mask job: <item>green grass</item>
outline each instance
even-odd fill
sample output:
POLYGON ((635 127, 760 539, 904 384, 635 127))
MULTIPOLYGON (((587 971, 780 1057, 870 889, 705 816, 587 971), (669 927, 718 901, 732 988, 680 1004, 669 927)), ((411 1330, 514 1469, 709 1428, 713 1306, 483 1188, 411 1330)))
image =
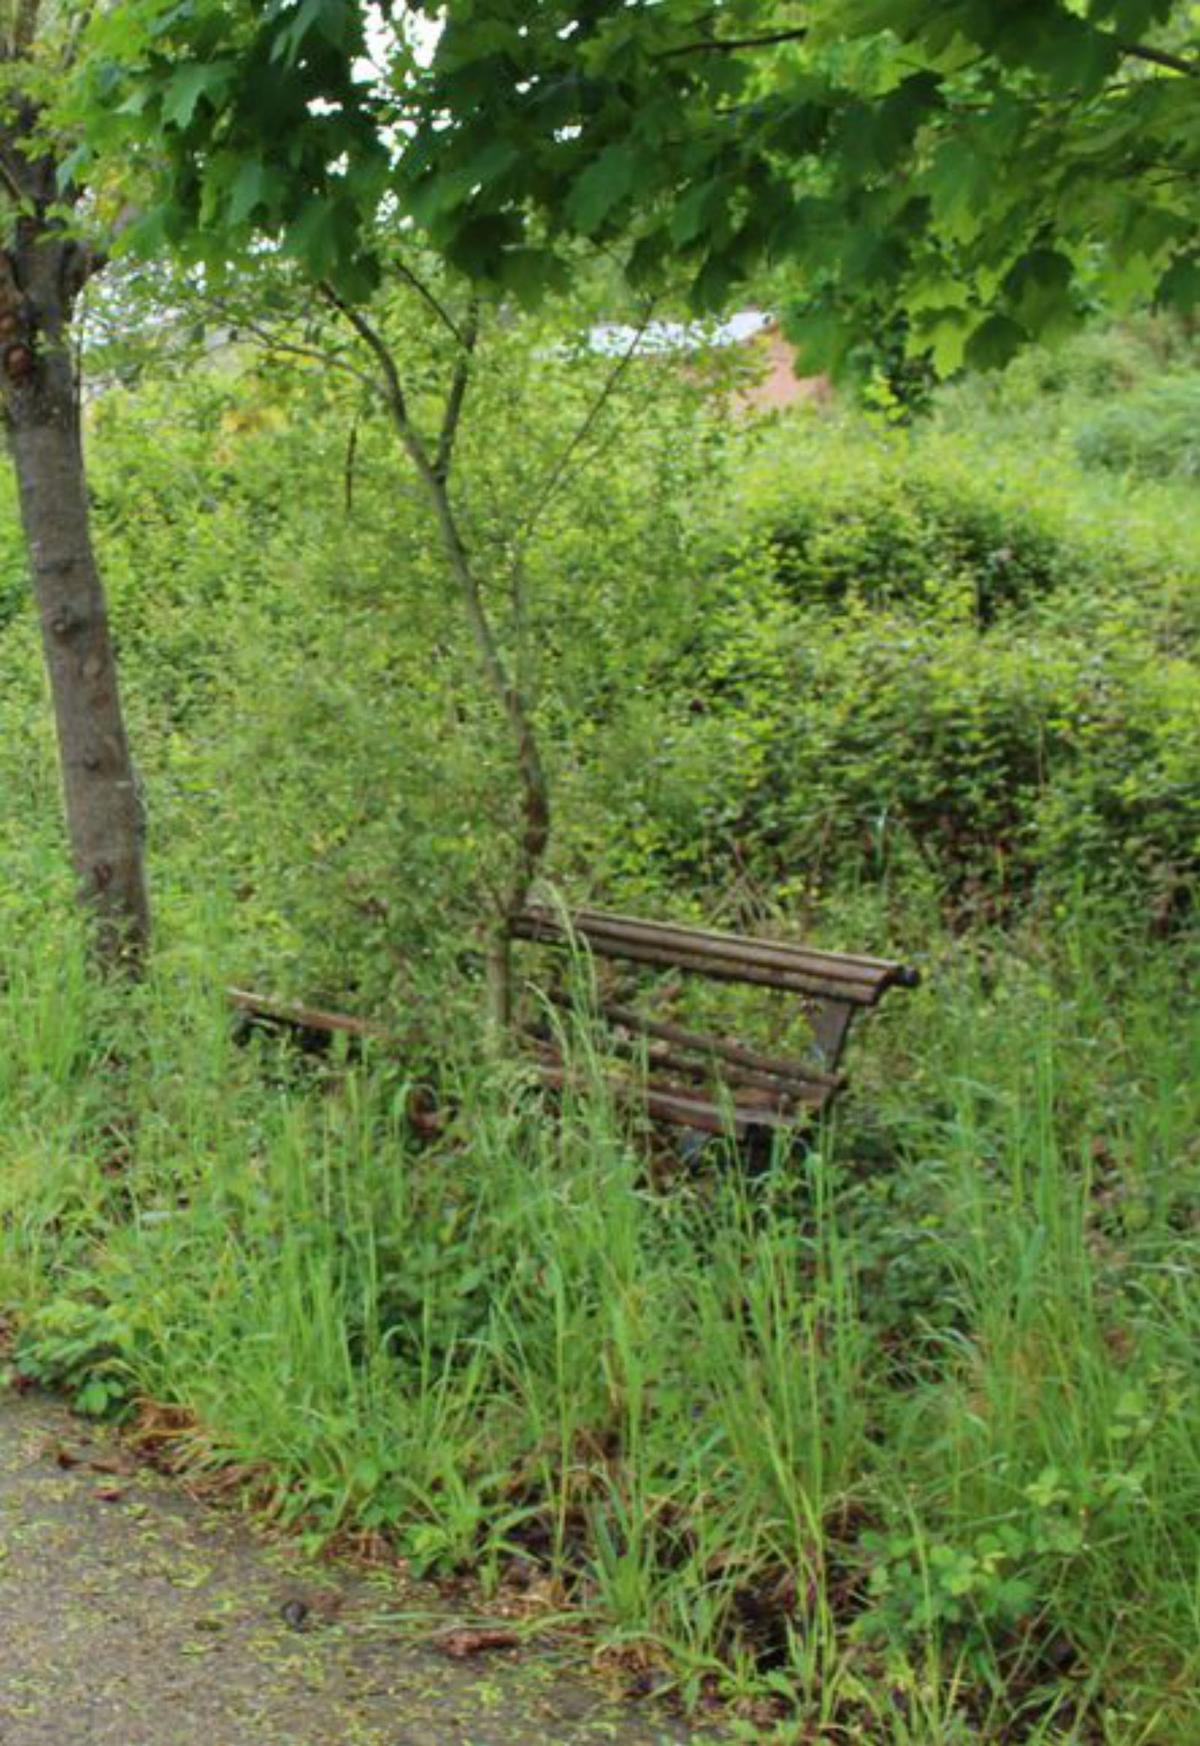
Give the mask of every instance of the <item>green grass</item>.
POLYGON ((1187 1005, 1185 952, 1132 941, 1082 906, 1060 917, 1053 949, 1035 934, 937 946, 928 987, 875 1026, 856 1074, 862 1090, 822 1147, 751 1180, 716 1168, 652 1189, 640 1151, 598 1089, 550 1117, 520 1077, 464 1065, 442 1088, 456 1115, 434 1145, 411 1134, 403 1064, 333 1062, 314 1074, 269 1045, 234 1046, 219 992, 221 917, 179 917, 148 982, 123 1005, 89 983, 73 940, 47 912, 11 953, 0 1008, 0 1286, 20 1321, 19 1366, 107 1411, 147 1396, 194 1414, 193 1460, 251 1465, 278 1512, 317 1536, 351 1525, 381 1528, 421 1570, 472 1570, 487 1588, 538 1569, 549 1605, 576 1608, 614 1653, 657 1660, 690 1698, 715 1683, 736 1703, 778 1703, 782 1737, 903 1741, 1188 1742, 1200 1726, 1200 1308, 1193 1288, 1200 1228, 1196 1014, 1187 1005))

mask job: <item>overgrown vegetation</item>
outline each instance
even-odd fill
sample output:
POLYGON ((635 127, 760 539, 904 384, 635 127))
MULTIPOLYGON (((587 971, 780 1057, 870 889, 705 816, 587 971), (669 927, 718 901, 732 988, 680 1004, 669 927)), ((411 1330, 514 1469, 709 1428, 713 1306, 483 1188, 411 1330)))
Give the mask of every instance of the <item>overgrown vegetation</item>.
MULTIPOLYGON (((550 1112, 519 1064, 481 1067, 475 1021, 486 891, 510 824, 510 754, 486 701, 421 507, 361 403, 328 374, 236 347, 180 383, 144 370, 88 409, 93 506, 150 810, 161 948, 144 985, 118 996, 87 975, 58 844, 55 774, 11 510, 0 571, 0 897, 7 941, 0 1005, 0 1299, 19 1319, 15 1367, 107 1413, 148 1398, 186 1410, 192 1460, 252 1468, 271 1507, 315 1534, 376 1529, 421 1571, 461 1571, 579 1611, 634 1683, 721 1692, 764 1738, 1185 1746, 1197 1732, 1200 1536, 1198 1043, 1192 898, 1200 853, 1199 550, 1192 489, 1172 459, 1114 476, 1086 433, 1191 374, 1187 340, 1131 332, 942 395, 928 424, 900 431, 843 410, 748 430, 719 416, 696 382, 656 359, 625 382, 525 552, 532 690, 557 805, 550 875, 571 898, 783 930, 920 961, 926 985, 879 1016, 855 1064, 856 1093, 825 1137, 752 1177, 711 1156, 664 1173, 599 1083, 550 1112), (235 1041, 222 994, 230 980, 337 1003, 382 1018, 403 1040, 395 1053, 309 1064, 271 1040, 235 1041)), ((472 539, 500 550, 609 368, 530 319, 495 354, 459 460, 472 539)), ((586 1076, 594 1047, 584 1025, 570 1040, 586 1076)))

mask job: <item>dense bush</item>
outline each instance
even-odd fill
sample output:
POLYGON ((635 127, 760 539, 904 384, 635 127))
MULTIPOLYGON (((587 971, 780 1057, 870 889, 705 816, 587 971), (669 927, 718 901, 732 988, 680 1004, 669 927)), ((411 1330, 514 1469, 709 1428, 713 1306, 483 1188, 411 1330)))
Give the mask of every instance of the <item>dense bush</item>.
POLYGON ((1081 425, 1090 422, 1106 405, 1130 395, 1139 395, 1173 376, 1194 370, 1200 360, 1200 338, 1193 323, 1144 313, 1116 325, 1096 324, 1057 346, 1024 348, 1003 371, 962 377, 939 390, 935 404, 935 422, 964 433, 970 441, 984 425, 1014 448, 1025 442, 1046 451, 1058 445, 1068 457, 1075 454, 1075 439, 1081 425))
POLYGON ((777 434, 742 474, 733 506, 718 521, 692 590, 693 610, 641 696, 605 731, 600 807, 586 857, 620 879, 657 864, 670 884, 723 890, 749 873, 763 893, 815 893, 916 865, 955 904, 997 915, 1084 882, 1123 895, 1144 918, 1175 915, 1196 878, 1200 783, 1200 700, 1194 657, 1200 554, 1193 529, 1108 500, 1102 517, 1085 489, 1059 466, 1029 476, 937 438, 896 442, 824 422, 777 434), (989 623, 980 625, 980 597, 990 602, 989 623), (612 815, 626 819, 613 845, 612 815))
POLYGON ((731 553, 758 550, 796 604, 906 604, 923 616, 968 618, 985 628, 1019 610, 1034 611, 1068 588, 1077 614, 1097 598, 1160 619, 1182 571, 1187 574, 1193 627, 1200 628, 1195 599, 1200 543, 1185 501, 1094 489, 1071 461, 1028 433, 1008 444, 942 424, 915 432, 886 432, 859 421, 817 416, 793 421, 751 447, 738 474, 725 517, 717 519, 731 553))
MULTIPOLYGON (((760 906, 826 897, 866 881, 917 882, 960 914, 1004 915, 1083 883, 1120 895, 1144 921, 1176 919, 1197 876, 1198 710, 1193 651, 1200 614, 1200 541, 1183 516, 1128 493, 1095 498, 1068 463, 1007 459, 945 432, 892 435, 833 416, 800 417, 765 434, 724 435, 706 422, 692 392, 658 374, 594 469, 573 478, 525 556, 531 652, 558 813, 551 872, 568 890, 704 912, 745 882, 760 906)), ((239 975, 366 1006, 421 1007, 428 989, 464 989, 485 891, 511 820, 511 772, 503 736, 475 683, 470 655, 427 520, 378 430, 360 426, 352 501, 346 499, 347 436, 357 414, 323 381, 254 370, 103 395, 90 417, 95 515, 129 687, 134 739, 151 800, 153 862, 168 903, 199 867, 240 918, 229 947, 239 975)), ((559 372, 542 384, 525 345, 492 390, 467 485, 480 542, 497 548, 537 484, 496 478, 498 430, 516 431, 546 402, 560 443, 574 416, 559 372)), ((4 632, 8 782, 53 821, 52 773, 30 624, 4 632)))
POLYGON ((1198 870, 1197 797, 1200 793, 1200 703, 1193 665, 1131 643, 1119 618, 1085 640, 1066 625, 996 631, 984 640, 966 625, 941 627, 893 612, 850 615, 834 629, 814 614, 781 622, 741 604, 713 617, 711 644, 690 664, 673 736, 664 738, 640 790, 646 810, 658 811, 662 851, 688 878, 699 871, 715 883, 749 861, 767 887, 798 883, 810 889, 883 873, 914 847, 943 891, 996 912, 1038 891, 1060 891, 1080 880, 1127 895, 1146 915, 1183 900, 1198 870), (681 787, 685 770, 693 772, 692 805, 671 816, 654 797, 681 787))
POLYGON ((1200 476, 1200 375, 1188 375, 1157 382, 1106 407, 1081 428, 1076 442, 1084 464, 1151 477, 1195 479, 1200 476))
POLYGON ((829 442, 772 446, 770 474, 760 465, 739 500, 740 536, 763 544, 780 585, 798 605, 904 604, 939 617, 957 609, 985 628, 1008 609, 1026 606, 1057 588, 1085 578, 1094 564, 1059 522, 1053 500, 989 476, 970 461, 926 455, 903 440, 854 429, 831 431, 829 442))

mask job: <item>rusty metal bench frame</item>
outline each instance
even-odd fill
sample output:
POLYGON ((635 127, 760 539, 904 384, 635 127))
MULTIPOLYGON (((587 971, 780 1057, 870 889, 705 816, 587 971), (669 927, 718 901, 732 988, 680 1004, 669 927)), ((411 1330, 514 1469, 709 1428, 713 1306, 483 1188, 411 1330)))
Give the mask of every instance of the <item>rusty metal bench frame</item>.
MULTIPOLYGON (((791 1129, 822 1115, 847 1083, 839 1068, 854 1018, 875 1007, 890 988, 915 988, 919 973, 900 963, 862 955, 829 952, 798 944, 654 922, 584 908, 569 912, 531 904, 514 919, 511 930, 516 940, 569 952, 576 951, 716 981, 746 984, 792 993, 802 1002, 812 1039, 803 1059, 783 1059, 661 1019, 647 1017, 625 1004, 598 1002, 618 1054, 644 1050, 649 1077, 641 1092, 651 1118, 705 1132, 745 1137, 754 1130, 791 1129)), ((543 1082, 561 1090, 573 1076, 548 1038, 530 1038, 543 1082)))

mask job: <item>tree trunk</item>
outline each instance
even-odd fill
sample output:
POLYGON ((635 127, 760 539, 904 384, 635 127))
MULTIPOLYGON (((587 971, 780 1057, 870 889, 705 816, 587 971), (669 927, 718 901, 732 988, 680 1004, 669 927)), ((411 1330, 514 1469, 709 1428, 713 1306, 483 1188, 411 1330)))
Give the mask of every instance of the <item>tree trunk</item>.
POLYGON ((511 1029, 514 1001, 511 924, 525 903, 548 849, 551 826, 549 791, 530 705, 521 687, 510 674, 449 492, 450 467, 479 335, 479 310, 475 303, 461 328, 433 301, 460 348, 435 450, 430 447, 411 421, 402 377, 388 344, 363 311, 350 304, 329 284, 324 284, 323 295, 364 342, 380 366, 380 388, 400 440, 424 486, 439 527, 447 560, 462 600, 482 677, 504 716, 515 752, 521 796, 520 832, 515 862, 506 891, 500 896, 486 942, 487 1029, 493 1048, 503 1048, 511 1029))
POLYGON ((136 969, 149 938, 150 914, 144 871, 142 810, 125 731, 104 593, 91 542, 76 379, 69 344, 69 317, 83 277, 79 249, 70 241, 41 228, 18 239, 0 269, 0 381, 55 713, 69 838, 83 902, 96 920, 96 949, 103 967, 136 969))

